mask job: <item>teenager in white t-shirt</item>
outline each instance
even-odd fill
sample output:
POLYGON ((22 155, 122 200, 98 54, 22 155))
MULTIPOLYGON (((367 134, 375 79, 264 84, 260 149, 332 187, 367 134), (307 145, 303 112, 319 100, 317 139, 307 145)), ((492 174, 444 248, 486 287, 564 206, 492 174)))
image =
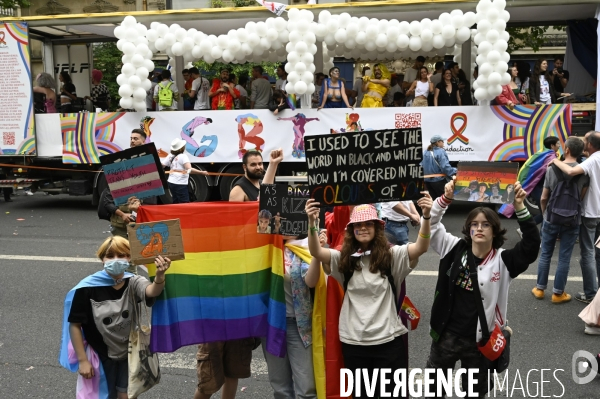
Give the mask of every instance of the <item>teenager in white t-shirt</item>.
POLYGON ((192 88, 190 92, 190 97, 195 97, 194 110, 210 110, 209 92, 211 84, 208 79, 202 77, 198 69, 194 67, 189 70, 194 80, 192 83, 192 88))
MULTIPOLYGON (((402 338, 408 331, 399 318, 397 306, 398 296, 394 297, 391 281, 396 287, 400 287, 405 278, 417 264, 419 257, 428 250, 430 235, 430 210, 433 203, 430 195, 426 194, 417 202, 423 212, 423 218, 416 243, 390 247, 384 233, 384 222, 378 219, 374 205, 358 205, 353 209, 346 229, 345 238, 341 251, 323 248, 319 244, 318 232, 319 203, 309 199, 306 206, 309 224, 309 247, 311 255, 323 264, 324 271, 333 277, 346 288, 339 319, 339 336, 342 346, 345 367, 353 371, 357 369, 367 369, 370 376, 374 369, 386 368, 391 369, 391 374, 400 369, 407 369, 407 351, 402 338)), ((361 381, 361 392, 366 392, 361 381)), ((311 265, 308 273, 317 266, 311 265)), ((380 392, 378 383, 375 392, 380 392)))
POLYGON ((185 153, 186 141, 182 139, 174 139, 171 144, 171 154, 161 163, 165 167, 170 167, 170 173, 167 181, 174 204, 183 203, 189 203, 188 183, 190 174, 196 174, 207 175, 207 172, 192 168, 189 158, 185 153))

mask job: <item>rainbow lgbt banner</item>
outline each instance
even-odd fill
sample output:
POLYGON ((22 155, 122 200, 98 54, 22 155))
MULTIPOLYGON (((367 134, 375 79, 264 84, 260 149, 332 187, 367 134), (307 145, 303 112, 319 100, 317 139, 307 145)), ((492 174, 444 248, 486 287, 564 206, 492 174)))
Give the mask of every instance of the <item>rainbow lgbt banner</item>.
MULTIPOLYGON (((210 342, 267 336, 266 350, 282 358, 285 354, 286 311, 283 284, 283 242, 281 236, 257 234, 256 223, 259 208, 258 202, 246 203, 214 202, 156 206, 143 206, 139 209, 137 221, 144 222, 180 219, 186 260, 174 261, 167 272, 165 289, 157 299, 152 312, 152 329, 150 347, 153 352, 172 352, 183 346, 210 342)), ((155 265, 149 265, 148 270, 152 280, 155 274, 155 265)))

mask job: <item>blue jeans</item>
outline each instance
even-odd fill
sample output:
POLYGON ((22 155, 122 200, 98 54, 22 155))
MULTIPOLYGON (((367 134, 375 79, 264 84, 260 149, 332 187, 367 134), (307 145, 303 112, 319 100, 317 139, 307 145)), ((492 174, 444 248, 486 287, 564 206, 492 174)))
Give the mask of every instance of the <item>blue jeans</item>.
POLYGON ((387 219, 385 227, 385 232, 391 236, 388 240, 393 244, 400 245, 404 245, 408 243, 409 228, 408 227, 407 222, 397 222, 387 219), (391 237, 395 238, 395 242, 392 242, 391 237))
POLYGON ((316 389, 313 366, 312 345, 307 348, 305 348, 298 331, 298 329, 295 318, 287 317, 286 344, 287 352, 285 358, 280 358, 271 354, 266 351, 266 339, 262 338, 262 346, 268 369, 269 380, 274 392, 274 399, 287 399, 291 398, 306 399, 317 399, 316 389))
POLYGON ((189 198, 188 185, 169 183, 168 184, 170 192, 173 200, 173 204, 184 203, 190 203, 189 198))
POLYGON ((582 217, 582 222, 579 235, 581 255, 580 260, 580 264, 582 272, 584 292, 587 298, 593 297, 598 289, 598 277, 600 277, 600 249, 596 248, 594 244, 600 234, 600 218, 590 218, 582 217))
POLYGON ((559 295, 563 293, 565 288, 570 267, 570 260, 579 230, 579 226, 570 227, 552 224, 544 220, 542 227, 542 237, 541 252, 538 265, 537 280, 537 288, 543 290, 547 289, 548 278, 550 267, 550 261, 552 257, 557 239, 560 235, 559 258, 554 283, 553 293, 559 295))

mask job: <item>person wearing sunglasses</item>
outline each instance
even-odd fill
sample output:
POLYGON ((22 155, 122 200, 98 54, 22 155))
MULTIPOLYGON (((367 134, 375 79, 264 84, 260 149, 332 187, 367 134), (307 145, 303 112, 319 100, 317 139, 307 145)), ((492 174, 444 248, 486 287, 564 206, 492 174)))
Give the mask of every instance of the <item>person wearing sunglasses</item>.
MULTIPOLYGON (((485 379, 487 371, 480 368, 490 354, 484 350, 494 334, 506 335, 502 330, 510 334, 510 329, 506 326, 508 294, 511 281, 526 270, 537 258, 541 240, 536 224, 523 202, 527 195, 519 182, 515 182, 513 203, 523 237, 511 250, 501 248, 505 241, 506 229, 502 228, 498 214, 490 208, 478 207, 472 210, 466 218, 461 237, 457 237, 447 232, 441 221, 454 196, 454 179, 445 185, 445 193, 434 201, 431 211, 431 248, 440 255, 439 271, 430 321, 430 334, 433 340, 426 367, 437 369, 440 373, 453 368, 459 359, 463 368, 479 368, 481 375, 474 389, 482 398, 490 385, 485 379), (479 320, 485 320, 484 328, 479 320)), ((467 376, 463 375, 462 387, 467 387, 467 376)), ((437 387, 429 388, 430 392, 437 392, 437 387)))
MULTIPOLYGON (((319 203, 309 198, 305 208, 309 222, 309 231, 308 242, 311 255, 322 263, 325 273, 335 278, 344 288, 346 293, 343 300, 339 320, 339 333, 345 367, 353 371, 357 369, 367 369, 371 376, 374 369, 389 368, 392 376, 397 369, 407 369, 407 351, 402 336, 408 332, 398 316, 398 297, 396 287, 400 287, 407 275, 416 267, 419 257, 428 250, 430 236, 429 223, 432 200, 427 192, 423 192, 424 196, 416 202, 423 212, 420 230, 416 242, 398 246, 390 246, 384 232, 385 221, 378 219, 376 208, 370 204, 354 206, 347 225, 341 251, 321 247, 319 243, 318 230, 319 203)), ((368 397, 362 380, 361 390, 362 396, 354 392, 354 398, 368 397)), ((315 269, 319 267, 318 263, 312 263, 306 275, 314 275, 315 269)), ((379 383, 374 392, 379 395, 379 383)))

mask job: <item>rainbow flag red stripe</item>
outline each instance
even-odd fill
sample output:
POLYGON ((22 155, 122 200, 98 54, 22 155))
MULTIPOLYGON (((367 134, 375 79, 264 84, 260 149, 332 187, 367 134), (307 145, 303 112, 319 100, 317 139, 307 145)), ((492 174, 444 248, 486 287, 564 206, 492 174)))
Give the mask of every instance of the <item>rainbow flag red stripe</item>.
MULTIPOLYGON (((172 352, 183 346, 201 343, 255 337, 267 337, 267 351, 279 357, 285 356, 285 299, 283 287, 283 244, 281 236, 260 234, 256 232, 258 203, 198 203, 141 207, 138 213, 138 222, 180 219, 186 260, 174 261, 167 272, 165 288, 153 307, 152 318, 151 350, 157 352, 172 352)), ((152 279, 155 274, 155 265, 149 265, 149 272, 152 279)))

